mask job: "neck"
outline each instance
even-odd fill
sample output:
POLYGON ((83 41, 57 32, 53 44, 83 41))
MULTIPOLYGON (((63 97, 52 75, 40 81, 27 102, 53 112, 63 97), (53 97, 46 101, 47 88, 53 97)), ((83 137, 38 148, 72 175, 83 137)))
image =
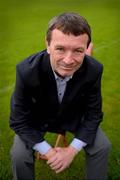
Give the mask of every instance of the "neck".
POLYGON ((59 73, 55 71, 56 75, 63 79, 66 77, 60 75, 59 73))

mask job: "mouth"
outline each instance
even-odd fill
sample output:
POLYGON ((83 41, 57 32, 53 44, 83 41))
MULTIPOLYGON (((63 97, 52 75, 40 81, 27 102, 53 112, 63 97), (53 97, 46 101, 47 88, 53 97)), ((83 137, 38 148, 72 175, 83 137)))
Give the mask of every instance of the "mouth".
POLYGON ((71 70, 75 69, 76 66, 66 66, 60 65, 61 68, 67 70, 71 70))

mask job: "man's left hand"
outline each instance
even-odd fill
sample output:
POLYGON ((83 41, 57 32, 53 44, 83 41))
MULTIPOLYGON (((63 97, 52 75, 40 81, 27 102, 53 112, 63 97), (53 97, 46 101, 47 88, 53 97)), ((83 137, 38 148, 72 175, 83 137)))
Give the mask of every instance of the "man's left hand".
POLYGON ((57 173, 59 173, 66 169, 72 162, 75 156, 78 152, 74 147, 70 146, 63 148, 60 147, 54 148, 56 152, 56 154, 50 158, 49 159, 47 162, 48 165, 50 165, 51 169, 55 171, 57 173))

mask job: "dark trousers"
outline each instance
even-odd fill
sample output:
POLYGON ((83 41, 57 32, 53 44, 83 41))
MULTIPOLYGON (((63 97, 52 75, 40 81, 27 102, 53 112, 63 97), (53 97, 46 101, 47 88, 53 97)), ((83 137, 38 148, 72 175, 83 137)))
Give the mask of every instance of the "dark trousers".
MULTIPOLYGON (((86 146, 84 149, 86 156, 86 175, 85 179, 88 180, 103 180, 107 179, 108 158, 108 156, 111 145, 109 141, 101 129, 99 128, 97 132, 95 141, 93 145, 91 146, 86 146)), ((26 147, 24 143, 17 134, 14 139, 14 143, 12 148, 11 151, 12 164, 14 179, 17 180, 33 180, 35 179, 34 172, 34 151, 29 149, 26 149, 26 147)))

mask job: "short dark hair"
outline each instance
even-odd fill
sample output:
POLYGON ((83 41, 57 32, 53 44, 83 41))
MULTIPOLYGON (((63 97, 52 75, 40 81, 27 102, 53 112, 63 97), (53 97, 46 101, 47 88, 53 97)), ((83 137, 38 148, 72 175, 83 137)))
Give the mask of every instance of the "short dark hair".
POLYGON ((48 25, 48 29, 46 35, 46 39, 48 42, 49 45, 50 43, 53 29, 57 29, 61 31, 65 34, 72 34, 76 36, 78 36, 82 34, 87 34, 89 38, 88 42, 88 46, 91 40, 91 30, 90 26, 85 18, 84 18, 80 15, 76 13, 70 12, 68 13, 64 13, 51 19, 48 25))

